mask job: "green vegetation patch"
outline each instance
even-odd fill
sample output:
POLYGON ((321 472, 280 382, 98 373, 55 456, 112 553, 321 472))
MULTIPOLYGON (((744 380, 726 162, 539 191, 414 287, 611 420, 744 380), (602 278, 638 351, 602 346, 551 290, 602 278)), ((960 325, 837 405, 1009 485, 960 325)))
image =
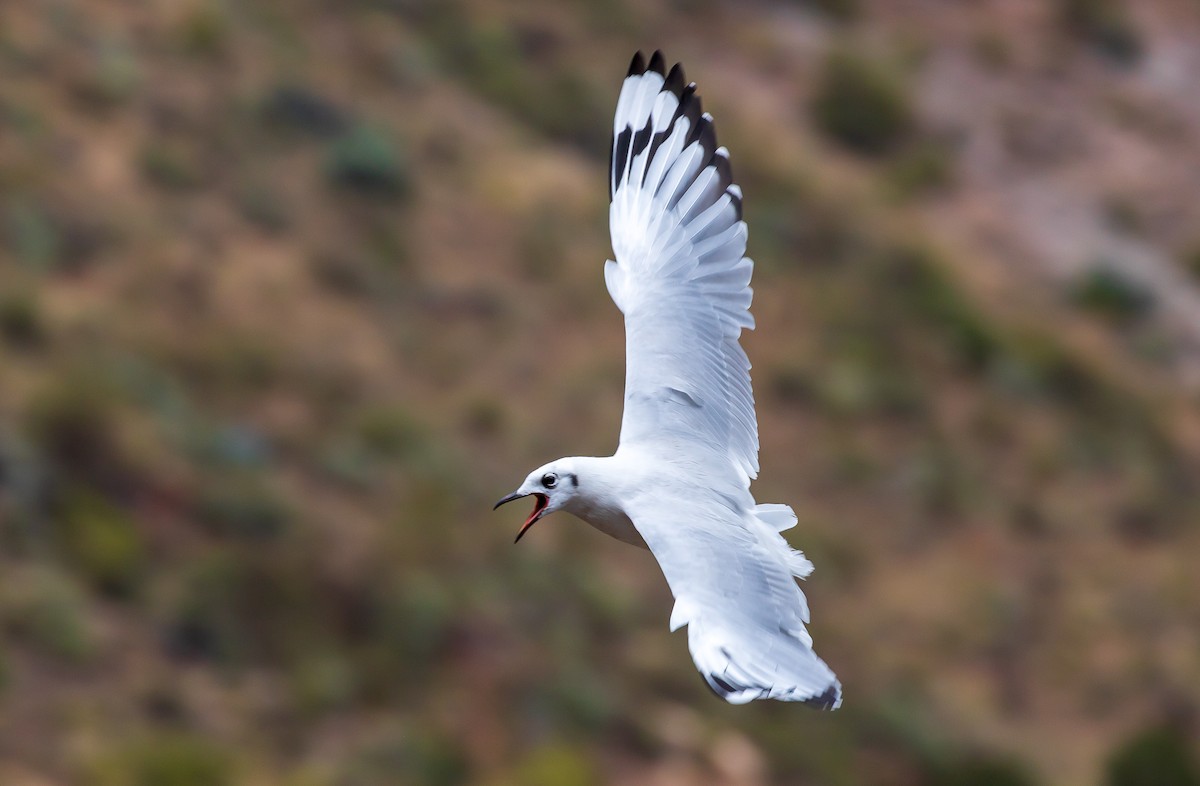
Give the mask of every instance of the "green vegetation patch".
POLYGON ((184 52, 198 57, 211 58, 224 53, 230 36, 231 24, 221 3, 210 0, 193 2, 178 28, 177 33, 179 44, 184 52))
POLYGON ((182 660, 208 660, 233 670, 251 663, 272 663, 287 666, 311 651, 328 648, 339 637, 338 622, 329 605, 336 599, 328 597, 308 560, 256 545, 249 548, 232 547, 189 564, 178 597, 173 601, 165 629, 165 645, 170 654, 182 660))
POLYGON ((76 487, 63 495, 56 516, 56 538, 60 547, 73 567, 102 592, 116 596, 127 596, 135 590, 143 574, 146 564, 147 552, 137 526, 127 513, 95 492, 76 487))
POLYGON ((490 102, 507 111, 518 121, 526 124, 554 140, 572 144, 585 153, 598 158, 608 152, 612 108, 608 94, 601 95, 583 75, 569 68, 569 60, 556 62, 538 56, 535 32, 526 36, 511 26, 495 22, 480 22, 450 3, 438 4, 438 11, 427 16, 426 25, 444 67, 490 102))
POLYGON ((858 21, 863 15, 862 4, 860 0, 801 0, 800 5, 812 9, 833 21, 846 24, 858 21))
POLYGON ((862 154, 876 155, 892 151, 910 134, 915 124, 912 100, 908 90, 893 70, 879 62, 849 50, 837 49, 830 54, 825 63, 811 108, 814 121, 825 135, 849 149, 862 154))
POLYGON ((1141 35, 1134 25, 1124 0, 1058 0, 1060 18, 1067 31, 1093 48, 1097 52, 1119 65, 1132 65, 1141 59, 1144 54, 1144 45, 1141 35))
POLYGON ((46 329, 39 302, 33 292, 10 291, 0 293, 0 336, 6 344, 15 348, 32 349, 41 345, 46 337, 46 329))
POLYGON ((89 786, 226 786, 236 783, 233 757, 213 743, 198 737, 177 733, 161 733, 103 753, 87 767, 85 783, 89 786))
POLYGON ((944 766, 934 773, 930 781, 931 786, 1034 786, 1037 782, 1026 768, 1015 760, 992 755, 978 754, 966 757, 944 766))
POLYGON ((198 188, 204 184, 204 172, 194 150, 179 141, 160 139, 150 141, 140 152, 138 163, 141 172, 148 182, 166 189, 177 191, 190 191, 198 188))
POLYGON ((1200 766, 1197 762, 1194 743, 1188 739, 1183 732, 1171 727, 1163 726, 1140 731, 1116 749, 1107 762, 1105 782, 1106 786, 1200 786, 1200 766))
POLYGON ((19 583, 12 583, 3 594, 3 618, 6 631, 44 655, 69 663, 81 663, 86 661, 96 652, 96 642, 87 620, 88 611, 86 598, 79 586, 68 576, 49 565, 21 574, 19 583))
POLYGON ((63 240, 61 230, 47 211, 33 201, 21 199, 10 199, 4 207, 3 222, 0 226, 0 238, 21 263, 34 270, 47 270, 53 268, 60 259, 63 249, 63 240))
POLYGON ((279 539, 287 532, 292 519, 291 512, 280 497, 261 483, 253 480, 239 481, 227 480, 216 485, 201 495, 197 503, 196 514, 200 521, 214 534, 227 538, 256 541, 266 541, 279 539))
POLYGON ((1101 262, 1096 264, 1077 278, 1072 287, 1071 298, 1076 305, 1085 310, 1116 323, 1129 323, 1149 315, 1155 305, 1154 295, 1147 289, 1110 265, 1101 262))
POLYGON ((996 356, 999 349, 999 340, 993 329, 951 280, 945 269, 930 252, 917 247, 901 246, 889 253, 887 263, 891 269, 901 301, 910 313, 937 330, 946 340, 957 358, 970 370, 977 371, 984 369, 996 356))
POLYGON ((915 145, 901 155, 889 166, 884 175, 886 188, 891 196, 902 200, 943 190, 953 183, 955 172, 955 159, 953 151, 948 144, 926 141, 915 145))
POLYGON ((533 786, 593 786, 600 783, 599 775, 594 771, 592 761, 586 750, 578 750, 563 744, 545 746, 535 750, 521 763, 513 774, 513 782, 533 786))
POLYGON ((87 370, 67 369, 37 394, 25 414, 24 423, 26 433, 35 450, 50 463, 55 474, 83 485, 102 488, 113 484, 124 472, 125 459, 118 443, 115 421, 115 394, 110 383, 87 370))
POLYGON ((375 127, 360 124, 355 126, 334 141, 328 152, 326 160, 326 171, 330 180, 337 185, 364 193, 393 197, 407 196, 411 188, 411 178, 406 160, 390 135, 375 127))

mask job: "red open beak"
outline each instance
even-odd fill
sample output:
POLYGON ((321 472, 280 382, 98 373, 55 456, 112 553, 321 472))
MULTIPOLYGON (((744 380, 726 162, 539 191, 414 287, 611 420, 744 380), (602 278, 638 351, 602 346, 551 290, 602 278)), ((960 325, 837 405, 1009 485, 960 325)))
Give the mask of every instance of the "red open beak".
MULTIPOLYGON (((517 534, 514 543, 518 542, 529 528, 544 514, 549 503, 549 496, 536 492, 531 494, 536 498, 535 507, 517 534)), ((493 509, 495 510, 502 505, 525 496, 529 496, 529 494, 514 493, 509 495, 497 502, 493 509)))

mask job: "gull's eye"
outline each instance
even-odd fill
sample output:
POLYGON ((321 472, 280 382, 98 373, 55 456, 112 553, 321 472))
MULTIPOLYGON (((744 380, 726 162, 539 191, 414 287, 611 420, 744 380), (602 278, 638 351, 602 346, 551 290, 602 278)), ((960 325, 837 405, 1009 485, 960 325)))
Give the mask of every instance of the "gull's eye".
POLYGON ((546 473, 541 480, 543 486, 548 489, 554 488, 558 484, 558 479, 556 475, 552 473, 546 473))

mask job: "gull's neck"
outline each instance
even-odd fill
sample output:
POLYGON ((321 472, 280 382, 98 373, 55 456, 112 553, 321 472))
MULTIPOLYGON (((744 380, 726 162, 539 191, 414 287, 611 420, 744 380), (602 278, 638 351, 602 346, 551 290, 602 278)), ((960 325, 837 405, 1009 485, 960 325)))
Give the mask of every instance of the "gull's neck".
POLYGON ((625 512, 621 503, 636 491, 637 474, 629 471, 628 462, 619 456, 604 457, 575 457, 570 460, 578 482, 575 493, 563 508, 605 533, 625 542, 644 547, 644 542, 625 512))

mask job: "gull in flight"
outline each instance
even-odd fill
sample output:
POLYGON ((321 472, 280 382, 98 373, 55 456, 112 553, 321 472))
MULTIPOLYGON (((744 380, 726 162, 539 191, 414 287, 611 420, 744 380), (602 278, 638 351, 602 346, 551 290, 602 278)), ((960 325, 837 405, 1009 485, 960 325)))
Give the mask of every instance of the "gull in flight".
POLYGON ((687 625, 689 652, 709 687, 732 704, 764 699, 803 702, 826 710, 841 704, 841 686, 834 673, 812 649, 807 601, 795 579, 808 577, 814 565, 779 535, 798 521, 790 506, 756 503, 748 487, 758 471, 758 432, 747 356, 739 344, 740 331, 755 326, 750 314, 752 261, 744 256, 747 238, 740 188, 732 182, 728 151, 717 145, 713 122, 679 64, 667 71, 659 51, 647 63, 639 51, 634 57, 618 99, 613 130, 610 179, 610 232, 616 260, 606 262, 604 272, 608 291, 625 318, 627 375, 619 447, 612 457, 566 457, 538 468, 496 506, 530 495, 537 501, 516 540, 544 515, 564 509, 618 540, 649 549, 657 559, 675 599, 669 629, 687 625))

